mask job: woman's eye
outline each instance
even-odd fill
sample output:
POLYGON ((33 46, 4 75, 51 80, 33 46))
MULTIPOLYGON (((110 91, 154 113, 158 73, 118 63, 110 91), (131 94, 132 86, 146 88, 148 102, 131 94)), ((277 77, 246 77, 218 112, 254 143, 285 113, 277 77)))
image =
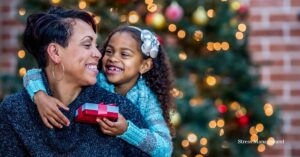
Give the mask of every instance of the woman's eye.
POLYGON ((84 44, 85 48, 90 48, 91 46, 91 44, 85 44, 85 46, 84 44))

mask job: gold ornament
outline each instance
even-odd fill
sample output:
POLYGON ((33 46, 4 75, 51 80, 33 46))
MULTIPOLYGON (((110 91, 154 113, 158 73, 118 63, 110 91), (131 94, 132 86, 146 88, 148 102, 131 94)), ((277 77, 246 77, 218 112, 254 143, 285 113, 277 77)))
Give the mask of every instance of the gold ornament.
POLYGON ((193 14, 192 19, 195 24, 199 25, 203 25, 207 24, 208 20, 208 19, 205 9, 202 7, 198 7, 194 13, 193 14))
POLYGON ((174 112, 173 114, 172 112, 170 119, 171 117, 171 122, 175 127, 179 126, 179 125, 181 121, 181 117, 179 113, 178 112, 174 112))
POLYGON ((161 29, 165 27, 166 23, 165 17, 160 13, 155 13, 152 18, 152 20, 151 24, 154 28, 159 29, 161 29))

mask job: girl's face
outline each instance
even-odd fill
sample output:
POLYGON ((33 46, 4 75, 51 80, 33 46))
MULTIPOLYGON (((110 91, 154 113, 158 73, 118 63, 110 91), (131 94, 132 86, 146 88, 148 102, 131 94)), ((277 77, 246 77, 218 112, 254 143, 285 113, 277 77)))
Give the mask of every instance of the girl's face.
POLYGON ((65 72, 65 78, 69 83, 74 82, 80 86, 91 85, 96 84, 96 77, 98 73, 97 67, 99 59, 100 59, 101 55, 97 48, 96 43, 96 34, 93 30, 92 27, 85 22, 81 20, 75 19, 73 25, 72 36, 70 37, 68 46, 64 48, 62 47, 59 48, 61 53, 60 52, 61 61, 64 66, 65 72))
POLYGON ((102 62, 102 68, 109 82, 114 84, 118 86, 119 85, 131 88, 135 83, 139 76, 139 73, 142 72, 144 60, 140 51, 138 47, 139 46, 136 40, 132 37, 131 33, 125 32, 116 32, 111 38, 109 42, 103 57, 102 62))

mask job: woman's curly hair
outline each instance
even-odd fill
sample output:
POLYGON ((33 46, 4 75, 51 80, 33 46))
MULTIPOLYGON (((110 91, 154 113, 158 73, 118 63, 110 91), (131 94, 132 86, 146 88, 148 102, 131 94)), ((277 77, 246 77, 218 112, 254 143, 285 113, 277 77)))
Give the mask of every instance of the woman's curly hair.
MULTIPOLYGON (((143 75, 144 80, 145 78, 146 83, 155 94, 160 102, 161 108, 163 112, 163 116, 169 128, 172 135, 174 135, 174 129, 172 125, 171 126, 170 116, 170 112, 174 107, 174 100, 170 92, 172 88, 173 84, 173 75, 168 57, 164 49, 163 49, 160 44, 158 54, 156 58, 152 59, 153 61, 153 68, 144 74, 143 75)), ((120 32, 125 32, 130 33, 133 38, 138 42, 140 52, 141 52, 141 48, 142 42, 140 37, 141 35, 141 31, 133 27, 127 26, 121 26, 110 33, 105 42, 103 45, 101 52, 104 53, 109 42, 111 38, 115 33, 120 32)), ((147 56, 142 53, 144 59, 150 58, 147 56)))

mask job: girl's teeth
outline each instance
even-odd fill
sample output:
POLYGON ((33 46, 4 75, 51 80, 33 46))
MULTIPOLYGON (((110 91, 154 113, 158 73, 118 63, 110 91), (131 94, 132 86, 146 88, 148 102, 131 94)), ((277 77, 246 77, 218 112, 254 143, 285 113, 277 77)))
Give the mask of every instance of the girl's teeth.
POLYGON ((119 71, 117 72, 121 71, 121 69, 116 67, 109 67, 108 69, 112 71, 119 71))

